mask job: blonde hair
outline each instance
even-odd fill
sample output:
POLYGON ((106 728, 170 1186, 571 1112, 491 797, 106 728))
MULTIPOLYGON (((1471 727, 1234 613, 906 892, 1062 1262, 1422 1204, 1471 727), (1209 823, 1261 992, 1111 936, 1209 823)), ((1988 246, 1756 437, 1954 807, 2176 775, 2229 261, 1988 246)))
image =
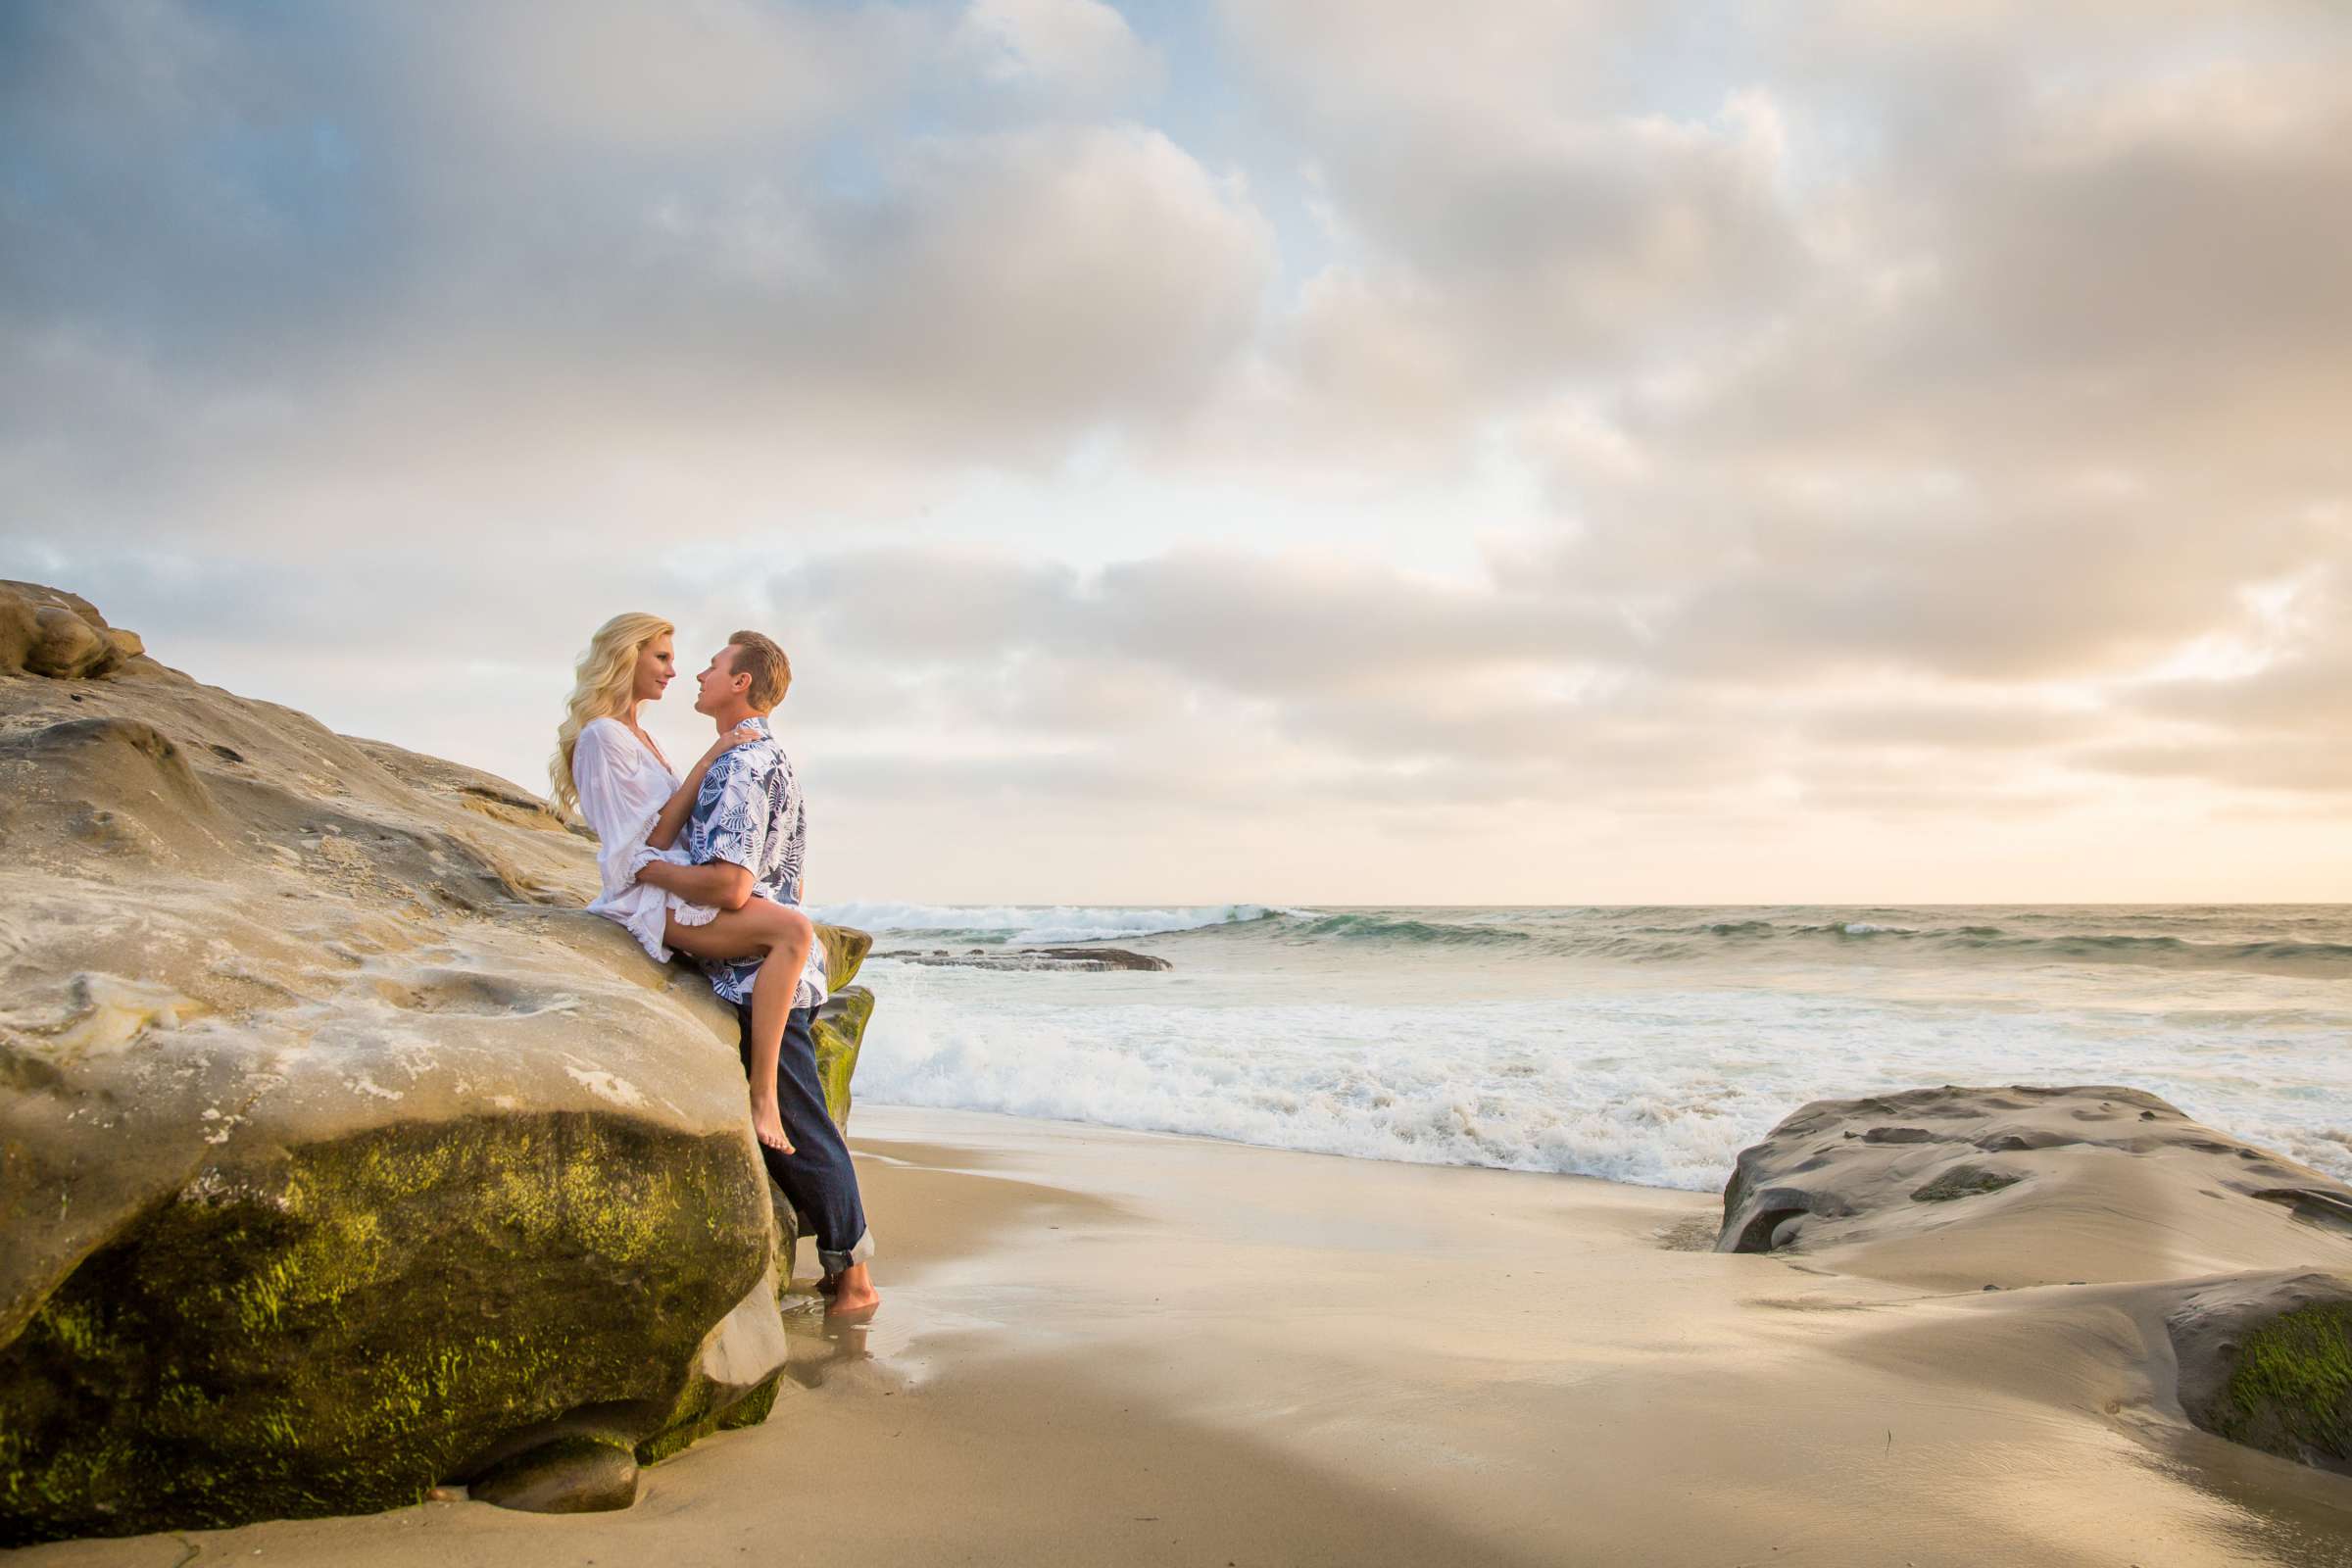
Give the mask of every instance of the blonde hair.
POLYGON ((621 718, 633 709, 636 664, 645 647, 659 636, 674 634, 673 624, 660 617, 642 612, 623 612, 600 625, 575 667, 575 683, 558 731, 558 746, 549 765, 552 801, 560 811, 575 811, 578 802, 572 775, 572 763, 579 732, 596 718, 621 718))
POLYGON ((737 651, 730 656, 730 672, 751 676, 745 700, 754 710, 763 713, 770 711, 783 700, 791 682, 791 670, 788 659, 777 644, 758 631, 742 630, 731 634, 727 647, 737 651))

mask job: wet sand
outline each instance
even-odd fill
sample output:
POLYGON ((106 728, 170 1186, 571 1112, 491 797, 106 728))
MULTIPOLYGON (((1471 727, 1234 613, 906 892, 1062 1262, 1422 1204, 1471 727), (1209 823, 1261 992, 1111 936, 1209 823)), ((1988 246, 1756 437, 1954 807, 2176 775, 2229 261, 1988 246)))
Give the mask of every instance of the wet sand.
POLYGON ((716 1437, 647 1474, 639 1505, 624 1514, 542 1518, 452 1501, 381 1515, 35 1547, 12 1555, 28 1566, 254 1562, 699 1565, 824 1556, 882 1564, 2352 1564, 2352 1485, 2181 1429, 2165 1411, 2165 1360, 2124 1286, 1942 1291, 1830 1274, 1790 1257, 1712 1254, 1717 1199, 1578 1179, 1375 1163, 1002 1117, 860 1106, 854 1121, 887 1300, 869 1328, 828 1329, 811 1312, 796 1318, 794 1380, 766 1427, 716 1437))

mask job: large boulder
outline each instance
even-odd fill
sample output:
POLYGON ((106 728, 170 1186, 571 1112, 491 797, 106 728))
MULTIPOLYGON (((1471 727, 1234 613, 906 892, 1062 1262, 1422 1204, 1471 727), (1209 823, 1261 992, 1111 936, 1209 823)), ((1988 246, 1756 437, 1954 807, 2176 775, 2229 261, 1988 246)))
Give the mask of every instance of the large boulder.
POLYGON ((0 1544, 391 1507, 447 1481, 480 1481, 487 1496, 615 1499, 634 1471, 710 1430, 765 1416, 785 1355, 775 1293, 791 1258, 749 1130, 734 1020, 690 968, 653 964, 619 927, 581 911, 596 884, 591 843, 527 792, 476 770, 332 733, 303 714, 205 686, 162 665, 70 594, 0 584, 0 1544), (105 646, 57 629, 63 612, 105 646))
POLYGON ((2158 1097, 2124 1087, 1946 1087, 1806 1104, 1741 1154, 1727 1190, 1717 1251, 1794 1253, 1808 1266, 1953 1292, 2106 1285, 2100 1299, 2135 1319, 2149 1348, 2169 1343, 2180 1415, 2202 1429, 2293 1460, 2352 1474, 2352 1187, 2196 1122, 2158 1097))
POLYGON ((1797 1252, 1838 1271, 1945 1289, 2166 1279, 2311 1265, 2352 1266, 2352 1187, 2191 1120, 2174 1105, 2139 1090, 2112 1087, 1945 1087, 1806 1104, 1740 1154, 1727 1190, 1717 1251, 1797 1252))

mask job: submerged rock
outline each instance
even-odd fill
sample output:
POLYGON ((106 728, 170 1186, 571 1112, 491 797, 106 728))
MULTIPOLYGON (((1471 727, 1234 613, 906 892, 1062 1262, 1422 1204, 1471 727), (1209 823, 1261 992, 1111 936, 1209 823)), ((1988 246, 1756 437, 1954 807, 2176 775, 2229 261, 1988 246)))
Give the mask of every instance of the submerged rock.
MULTIPOLYGON (((583 1439, 651 1464, 707 1431, 766 1416, 785 1355, 775 1293, 791 1259, 750 1134, 734 1018, 691 968, 653 964, 619 928, 581 909, 597 885, 590 843, 526 791, 457 764, 333 734, 303 714, 202 685, 156 662, 73 597, 6 584, 0 612, 0 1544, 392 1507, 454 1480, 501 1490, 491 1471, 561 1440, 583 1439), (112 652, 49 631, 41 611, 68 612, 112 652)), ((843 1103, 870 995, 854 990, 833 1012, 831 1061, 843 1103)), ((852 976, 864 937, 828 929, 828 950, 852 976)), ((617 1465, 603 1482, 557 1488, 567 1497, 618 1497, 617 1465)))
POLYGON ((1089 947, 1037 947, 992 953, 978 948, 956 956, 940 949, 929 952, 902 950, 884 952, 875 956, 921 965, 967 967, 990 970, 1022 972, 1041 971, 1095 972, 1132 971, 1149 972, 1167 971, 1174 966, 1165 958, 1119 949, 1089 947))

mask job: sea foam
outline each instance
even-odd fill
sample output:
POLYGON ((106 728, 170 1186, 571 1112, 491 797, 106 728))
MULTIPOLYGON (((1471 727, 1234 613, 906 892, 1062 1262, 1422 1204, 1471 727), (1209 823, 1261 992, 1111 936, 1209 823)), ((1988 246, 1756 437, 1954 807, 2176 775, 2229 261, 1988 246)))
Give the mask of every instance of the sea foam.
MULTIPOLYGON (((873 961, 868 980, 883 995, 858 1066, 858 1095, 871 1102, 981 1110, 1191 1134, 1358 1157, 1558 1172, 1698 1190, 1720 1188, 1740 1150, 1807 1101, 1944 1083, 2122 1084, 2161 1094, 2197 1119, 2352 1180, 2352 1057, 2340 1046, 2352 1024, 2336 982, 2289 974, 2112 964, 2108 943, 2061 967, 2047 947, 1998 950, 1959 970, 1894 935, 1820 950, 1799 968, 1734 957, 1711 963, 1593 962, 1531 958, 1557 921, 1395 910, 1381 917, 1243 906, 1170 909, 894 907, 892 924, 1000 940, 1129 939, 1176 960, 1166 975, 1009 974, 873 961)), ((1815 922, 1784 910, 1763 930, 1791 933, 1815 922)), ((2340 944, 2340 914, 2306 935, 2340 944)), ((1624 913, 1603 923, 1620 936, 1640 923, 1624 913)), ((1952 929, 1952 916, 1904 923, 1952 929)))

